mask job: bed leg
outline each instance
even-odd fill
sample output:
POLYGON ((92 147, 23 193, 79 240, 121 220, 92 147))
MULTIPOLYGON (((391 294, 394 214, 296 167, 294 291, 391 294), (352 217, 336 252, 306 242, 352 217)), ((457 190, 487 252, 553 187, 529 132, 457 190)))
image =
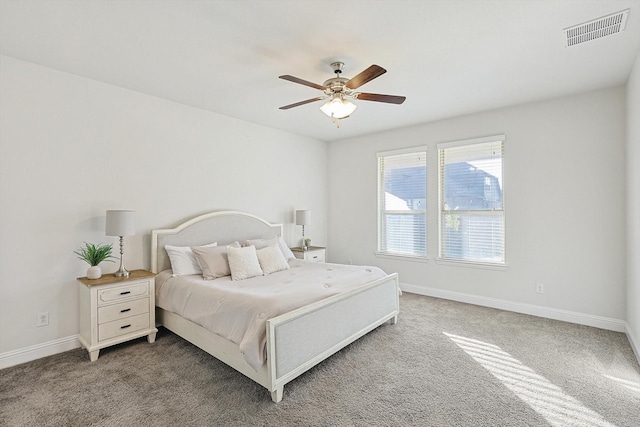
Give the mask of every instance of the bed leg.
POLYGON ((393 325, 397 324, 398 317, 397 315, 392 318, 390 323, 393 325))
POLYGON ((271 397, 274 403, 278 403, 282 400, 283 396, 283 387, 280 387, 271 392, 271 397))

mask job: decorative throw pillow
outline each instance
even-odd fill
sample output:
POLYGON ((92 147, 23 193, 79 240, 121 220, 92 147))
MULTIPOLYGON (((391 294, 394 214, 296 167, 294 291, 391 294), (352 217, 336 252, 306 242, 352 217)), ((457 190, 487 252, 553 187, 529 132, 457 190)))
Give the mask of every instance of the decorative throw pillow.
POLYGON ((228 257, 227 251, 229 247, 241 247, 237 241, 228 246, 206 247, 196 247, 192 248, 195 257, 202 271, 203 279, 208 280, 213 280, 220 277, 230 276, 231 272, 229 268, 228 257))
POLYGON ((241 247, 234 247, 228 246, 228 259, 231 276, 233 281, 242 280, 257 276, 263 275, 257 256, 255 246, 241 247))
POLYGON ((263 248, 256 251, 260 266, 265 275, 267 275, 278 271, 285 270, 290 268, 288 263, 277 244, 263 248))
MULTIPOLYGON (((173 276, 198 274, 202 274, 202 271, 192 251, 191 247, 183 247, 179 246, 165 245, 165 249, 169 257, 173 276)), ((217 242, 213 242, 213 243, 201 246, 204 247, 213 247, 217 246, 217 242)))

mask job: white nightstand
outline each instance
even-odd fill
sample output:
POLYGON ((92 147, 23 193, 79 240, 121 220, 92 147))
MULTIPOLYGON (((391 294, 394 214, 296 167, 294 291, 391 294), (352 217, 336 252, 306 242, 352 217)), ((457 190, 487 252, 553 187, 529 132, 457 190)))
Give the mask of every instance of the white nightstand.
POLYGON ((92 280, 85 277, 79 278, 80 320, 80 330, 79 339, 83 347, 88 350, 91 362, 98 360, 100 349, 146 335, 149 343, 154 343, 157 331, 155 324, 155 274, 144 270, 135 270, 130 272, 129 277, 116 277, 112 274, 105 274, 99 279, 92 280))
POLYGON ((306 260, 304 261, 319 262, 325 262, 325 254, 326 248, 322 247, 311 246, 305 251, 302 247, 298 247, 290 248, 296 258, 306 260))

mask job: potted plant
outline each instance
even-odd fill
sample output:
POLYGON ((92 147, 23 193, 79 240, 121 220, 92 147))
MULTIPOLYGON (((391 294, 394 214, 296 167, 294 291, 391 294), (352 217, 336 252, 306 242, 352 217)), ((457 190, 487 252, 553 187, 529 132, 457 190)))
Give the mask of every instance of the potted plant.
POLYGON ((99 264, 104 261, 113 262, 111 258, 115 258, 111 255, 112 251, 112 245, 97 244, 97 245, 85 242, 85 245, 74 252, 80 260, 87 262, 90 266, 87 272, 87 279, 97 279, 101 277, 102 273, 99 264))
POLYGON ((304 248, 305 250, 309 248, 311 245, 311 239, 309 238, 305 238, 303 242, 304 242, 304 248))

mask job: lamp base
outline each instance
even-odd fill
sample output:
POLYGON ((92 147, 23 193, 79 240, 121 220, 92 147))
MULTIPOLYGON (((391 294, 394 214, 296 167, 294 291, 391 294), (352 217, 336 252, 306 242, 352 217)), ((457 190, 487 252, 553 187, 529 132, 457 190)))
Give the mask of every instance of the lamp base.
POLYGON ((124 266, 123 259, 123 236, 120 236, 120 264, 119 268, 114 274, 115 277, 128 277, 130 272, 126 270, 124 266))

